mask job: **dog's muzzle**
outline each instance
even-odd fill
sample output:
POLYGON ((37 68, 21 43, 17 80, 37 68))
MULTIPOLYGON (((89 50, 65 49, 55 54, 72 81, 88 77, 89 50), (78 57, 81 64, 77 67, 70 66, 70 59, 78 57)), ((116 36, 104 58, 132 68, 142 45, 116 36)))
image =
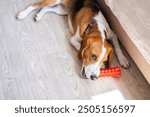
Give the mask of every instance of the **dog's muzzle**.
POLYGON ((82 76, 83 78, 88 79, 95 80, 99 78, 95 75, 90 75, 90 77, 87 77, 85 71, 85 67, 83 67, 82 72, 82 76))

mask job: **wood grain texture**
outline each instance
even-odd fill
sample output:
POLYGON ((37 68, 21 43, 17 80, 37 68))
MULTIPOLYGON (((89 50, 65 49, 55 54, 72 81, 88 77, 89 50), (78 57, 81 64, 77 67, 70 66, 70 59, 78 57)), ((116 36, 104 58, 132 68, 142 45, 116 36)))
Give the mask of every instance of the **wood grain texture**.
MULTIPOLYGON (((109 91, 112 91, 118 89, 125 99, 150 99, 150 86, 144 78, 137 67, 133 61, 123 48, 124 52, 130 61, 131 65, 129 70, 120 69, 122 70, 121 79, 106 78, 100 79, 96 81, 81 79, 80 76, 81 63, 77 58, 77 53, 75 49, 70 45, 69 41, 70 35, 67 24, 67 17, 61 16, 51 13, 47 13, 39 23, 36 23, 32 20, 35 14, 35 11, 30 15, 23 21, 17 21, 14 16, 21 10, 29 4, 39 0, 27 0, 23 1, 17 0, 1 0, 0 9, 0 50, 0 99, 10 99, 14 100, 19 99, 30 99, 34 100, 41 99, 48 100, 53 99, 57 99, 61 100, 66 99, 68 100, 73 99, 75 100, 80 99, 92 99, 93 96, 99 95, 109 91)), ((113 66, 119 65, 116 57, 114 55, 113 60, 113 66)))

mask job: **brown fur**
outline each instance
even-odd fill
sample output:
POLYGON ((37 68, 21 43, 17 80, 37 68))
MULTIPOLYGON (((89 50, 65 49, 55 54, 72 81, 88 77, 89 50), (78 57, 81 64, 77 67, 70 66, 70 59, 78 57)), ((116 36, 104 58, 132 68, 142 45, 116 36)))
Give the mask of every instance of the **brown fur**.
MULTIPOLYGON (((82 38, 82 41, 80 50, 78 54, 79 59, 83 62, 84 65, 88 65, 97 62, 100 56, 102 46, 104 43, 104 47, 108 50, 107 51, 104 57, 100 63, 101 65, 104 61, 109 60, 109 64, 110 63, 112 58, 112 48, 111 44, 109 44, 106 40, 103 44, 102 40, 101 33, 98 29, 97 23, 94 24, 90 30, 88 30, 88 33, 84 33, 85 31, 85 30, 92 19, 92 18, 97 14, 93 12, 91 8, 85 7, 84 7, 75 15, 74 19, 70 18, 72 25, 73 25, 74 33, 77 31, 77 27, 79 26, 80 37, 82 38), (93 60, 92 57, 93 54, 97 56, 96 60, 93 60)), ((56 0, 42 0, 44 1, 33 4, 34 6, 41 7, 52 6, 56 5, 56 0)), ((70 0, 63 0, 63 4, 65 7, 68 13, 68 17, 69 16, 72 16, 70 6, 68 5, 70 5, 72 1, 70 0)), ((105 32, 104 30, 105 36, 107 39, 107 34, 106 34, 107 29, 105 32)))
MULTIPOLYGON (((108 61, 109 67, 110 67, 112 59, 112 55, 113 49, 111 44, 107 42, 107 40, 104 41, 104 46, 107 50, 103 59, 101 62, 102 62, 108 61)), ((101 63, 101 64, 102 64, 103 63, 101 63)))
POLYGON ((101 62, 100 63, 101 66, 105 61, 108 61, 109 66, 111 65, 112 57, 112 48, 111 44, 110 44, 105 40, 103 44, 100 33, 97 29, 96 31, 97 27, 96 27, 92 29, 91 33, 89 33, 89 35, 84 37, 81 45, 81 48, 78 54, 79 59, 83 62, 84 65, 89 65, 94 63, 97 62, 100 56, 102 45, 104 44, 105 49, 106 47, 106 52, 101 62), (92 60, 91 55, 92 57, 92 54, 96 55, 97 59, 96 60, 92 60))
POLYGON ((52 6, 56 3, 56 0, 43 0, 43 1, 36 3, 33 4, 33 6, 41 7, 52 6))
MULTIPOLYGON (((72 19, 72 24, 75 32, 77 31, 77 27, 79 26, 80 32, 80 37, 82 38, 82 42, 81 47, 78 54, 79 59, 83 62, 84 65, 89 65, 94 63, 97 62, 100 56, 102 45, 103 44, 102 40, 101 33, 98 29, 98 27, 97 23, 94 24, 87 34, 84 35, 84 32, 87 27, 87 26, 96 14, 91 10, 93 9, 87 8, 83 8, 76 14, 75 19, 72 19), (96 55, 97 59, 96 60, 92 60, 91 55, 92 57, 92 54, 96 55)), ((107 51, 103 59, 100 63, 101 64, 106 61, 108 60, 110 66, 112 58, 112 48, 111 44, 109 44, 106 40, 104 43, 104 47, 108 50, 107 51)), ((105 31, 105 36, 107 39, 107 35, 105 31)))

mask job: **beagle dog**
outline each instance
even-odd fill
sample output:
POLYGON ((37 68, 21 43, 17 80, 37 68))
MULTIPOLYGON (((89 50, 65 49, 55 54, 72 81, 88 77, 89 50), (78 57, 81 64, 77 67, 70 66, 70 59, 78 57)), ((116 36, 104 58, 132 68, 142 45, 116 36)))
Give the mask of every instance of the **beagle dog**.
POLYGON ((36 15, 34 19, 36 21, 40 21, 43 16, 46 12, 52 12, 56 13, 60 15, 68 15, 68 24, 70 31, 72 34, 72 36, 70 40, 71 44, 78 50, 78 58, 81 60, 82 64, 82 68, 81 72, 83 78, 87 78, 93 80, 97 79, 99 77, 100 73, 100 68, 103 67, 104 63, 107 63, 108 68, 111 64, 113 48, 114 47, 115 52, 120 63, 123 68, 127 68, 129 67, 129 63, 125 56, 123 54, 120 48, 118 40, 116 34, 112 31, 103 15, 100 10, 98 0, 43 0, 43 1, 29 5, 26 9, 17 14, 17 19, 20 20, 24 19, 27 15, 33 11, 33 10, 40 9, 40 11, 36 15), (110 40, 112 42, 113 46, 110 44, 110 40))

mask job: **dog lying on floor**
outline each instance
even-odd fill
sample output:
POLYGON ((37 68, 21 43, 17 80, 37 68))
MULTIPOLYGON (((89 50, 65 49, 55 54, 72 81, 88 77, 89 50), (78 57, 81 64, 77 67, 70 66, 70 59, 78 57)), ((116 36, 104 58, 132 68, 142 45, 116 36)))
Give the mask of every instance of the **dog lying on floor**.
POLYGON ((100 74, 100 68, 105 64, 103 63, 107 63, 107 68, 111 65, 113 46, 109 43, 109 39, 112 43, 114 47, 115 52, 120 63, 123 68, 127 68, 129 67, 129 63, 125 56, 123 54, 120 48, 118 40, 116 35, 110 28, 106 20, 100 10, 98 0, 43 0, 43 1, 36 3, 32 4, 22 11, 17 15, 17 19, 20 20, 24 19, 28 14, 37 9, 41 9, 35 17, 34 20, 37 21, 41 20, 41 19, 46 12, 52 12, 56 13, 60 15, 68 15, 68 24, 70 31, 73 35, 70 40, 71 44, 78 50, 78 57, 82 62, 82 71, 81 69, 82 77, 84 78, 93 79, 91 80, 97 79, 100 74))

